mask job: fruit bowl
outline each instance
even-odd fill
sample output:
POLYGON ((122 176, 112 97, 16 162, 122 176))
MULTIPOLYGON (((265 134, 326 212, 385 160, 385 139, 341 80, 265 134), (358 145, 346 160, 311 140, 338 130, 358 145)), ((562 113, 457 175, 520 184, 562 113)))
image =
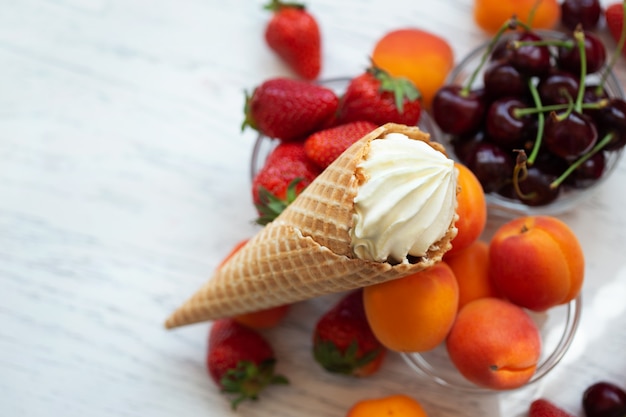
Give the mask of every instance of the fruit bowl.
MULTIPOLYGON (((252 152, 250 169, 251 177, 254 178, 255 174, 260 170, 264 163, 266 158, 274 147, 278 145, 278 140, 272 139, 260 133, 255 142, 252 152)), ((424 111, 422 111, 418 125, 421 130, 430 134, 431 140, 440 142, 440 130, 429 115, 424 111)), ((338 94, 343 93, 351 79, 347 77, 338 77, 319 81, 319 84, 331 89, 338 94)))
MULTIPOLYGON (((515 196, 510 185, 506 188, 490 189, 491 185, 484 183, 489 212, 493 214, 508 217, 523 215, 556 215, 572 209, 589 196, 613 173, 622 155, 623 149, 603 152, 604 163, 604 168, 600 177, 586 180, 574 181, 572 175, 561 185, 557 196, 548 201, 539 203, 526 203, 515 196)), ((477 176, 481 176, 472 164, 477 160, 494 159, 493 155, 489 153, 471 156, 467 153, 470 146, 466 140, 485 140, 487 128, 481 128, 479 132, 483 139, 479 139, 475 131, 469 134, 450 134, 440 122, 441 139, 452 158, 467 165, 477 176)), ((450 73, 445 85, 464 85, 479 66, 490 44, 490 40, 469 53, 450 73)), ((614 73, 609 71, 604 86, 607 97, 624 99, 624 94, 614 73)), ((472 85, 472 89, 485 91, 484 74, 491 62, 488 58, 486 63, 478 73, 472 85)), ((566 34, 554 31, 536 31, 544 39, 566 40, 566 34)), ((558 163, 548 162, 543 165, 549 164, 554 168, 550 174, 555 178, 566 169, 565 161, 560 157, 558 163), (563 162, 563 166, 558 165, 563 162)), ((587 75, 585 84, 590 85, 599 82, 605 67, 587 75)), ((536 136, 528 134, 523 146, 528 155, 536 136)), ((505 151, 509 153, 509 167, 515 164, 516 153, 508 147, 505 151)), ((540 166, 541 153, 547 153, 542 144, 536 166, 540 166)), ((489 176, 493 178, 502 177, 501 170, 499 175, 492 171, 489 176)), ((503 36, 503 40, 511 38, 514 34, 508 33, 503 36)), ((540 77, 533 76, 536 86, 540 77)), ((433 113, 433 120, 438 121, 437 113, 433 113)), ((529 97, 525 97, 526 102, 533 102, 529 97)), ((481 169, 486 170, 488 165, 483 164, 481 169)), ((483 173, 481 181, 488 176, 483 173)), ((609 50, 605 61, 609 61, 609 50)), ((553 61, 555 53, 551 50, 553 61)), ((513 176, 511 168, 507 171, 513 176)), ((548 112, 544 117, 548 118, 548 112)))
MULTIPOLYGON (((554 307, 543 313, 529 312, 540 330, 542 342, 541 356, 536 371, 532 377, 521 389, 538 381, 548 374, 560 361, 567 351, 573 340, 579 324, 582 305, 580 296, 567 304, 554 307)), ((496 393, 501 391, 486 388, 473 384, 457 371, 448 356, 445 345, 443 344, 430 351, 419 353, 403 353, 402 357, 411 368, 427 379, 441 386, 460 391, 474 393, 496 393)))

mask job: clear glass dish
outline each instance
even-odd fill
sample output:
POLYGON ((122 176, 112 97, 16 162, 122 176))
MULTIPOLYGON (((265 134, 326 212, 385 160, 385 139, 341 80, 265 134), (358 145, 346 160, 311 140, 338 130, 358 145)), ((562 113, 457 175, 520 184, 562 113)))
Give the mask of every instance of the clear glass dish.
MULTIPOLYGON (((570 346, 576 333, 580 320, 582 305, 581 296, 567 304, 554 307, 543 313, 530 312, 531 316, 540 329, 542 340, 542 353, 536 371, 530 380, 518 390, 538 381, 550 372, 561 360, 570 346)), ((501 391, 486 388, 473 384, 457 371, 448 356, 445 345, 443 344, 431 351, 420 353, 403 353, 402 357, 410 367, 430 381, 447 388, 470 393, 496 393, 501 391)))
MULTIPOLYGON (((603 176, 588 187, 582 188, 563 187, 556 200, 543 206, 528 206, 517 200, 508 198, 496 193, 487 193, 486 198, 490 213, 506 217, 514 217, 520 215, 556 215, 570 210, 589 197, 613 172, 623 154, 623 149, 607 153, 605 170, 603 176)), ((489 45, 489 41, 475 49, 466 56, 460 62, 451 72, 445 84, 452 84, 463 85, 480 63, 482 57, 489 45)), ((609 96, 624 99, 624 93, 615 75, 612 71, 607 78, 605 88, 609 96)), ((450 157, 458 161, 459 159, 455 153, 451 142, 452 136, 440 131, 440 139, 448 151, 450 157)), ((561 32, 538 30, 537 33, 544 37, 551 39, 565 39, 565 34, 561 32)), ((599 81, 603 69, 593 74, 589 74, 587 78, 589 82, 599 81)), ((474 81, 473 87, 482 87, 482 71, 474 81)), ((506 33, 504 37, 512 35, 506 33)))
MULTIPOLYGON (((260 170, 264 163, 266 158, 274 147, 278 145, 278 140, 273 139, 261 134, 259 134, 255 142, 252 152, 250 170, 251 178, 254 178, 255 174, 260 170)), ((431 117, 424 111, 422 111, 418 125, 421 130, 430 134, 431 140, 440 142, 441 131, 431 117)), ((347 77, 339 77, 320 81, 319 84, 331 89, 338 94, 342 94, 351 79, 347 77)))

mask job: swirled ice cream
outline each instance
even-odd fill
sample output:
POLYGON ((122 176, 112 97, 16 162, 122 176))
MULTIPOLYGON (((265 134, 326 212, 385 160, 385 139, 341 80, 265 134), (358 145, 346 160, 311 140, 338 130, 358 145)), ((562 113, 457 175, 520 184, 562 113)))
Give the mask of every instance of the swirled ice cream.
POLYGON ((446 234, 455 216, 457 179, 453 161, 421 140, 414 140, 401 133, 389 133, 384 138, 371 141, 367 157, 359 164, 358 169, 363 181, 354 200, 353 226, 350 231, 353 252, 360 259, 382 262, 400 263, 407 261, 407 255, 418 257, 424 256, 429 248, 446 234))

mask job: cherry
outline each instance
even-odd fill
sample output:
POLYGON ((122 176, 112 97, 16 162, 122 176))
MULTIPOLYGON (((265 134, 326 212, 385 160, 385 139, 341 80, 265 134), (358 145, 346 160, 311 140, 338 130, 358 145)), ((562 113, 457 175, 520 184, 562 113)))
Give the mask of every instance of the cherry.
POLYGON ((451 138, 451 144, 453 148, 455 154, 459 161, 466 165, 468 160, 470 156, 474 154, 474 149, 478 144, 483 142, 486 140, 484 130, 481 129, 474 133, 469 135, 460 136, 456 136, 451 138))
POLYGON ((468 91, 459 85, 447 85, 440 88, 433 99, 432 106, 432 113, 435 121, 443 132, 450 134, 459 135, 469 134, 478 130, 482 123, 484 112, 485 114, 484 90, 472 90, 468 91))
POLYGON ((498 145, 511 148, 520 146, 526 138, 532 119, 530 116, 516 116, 516 109, 522 109, 527 107, 526 103, 515 97, 504 97, 493 102, 488 109, 486 119, 486 131, 489 137, 498 145))
POLYGON ((576 111, 572 111, 559 115, 553 111, 546 119, 543 141, 548 149, 555 154, 567 160, 571 160, 575 159, 591 150, 598 139, 598 133, 594 123, 590 117, 576 111))
POLYGON ((586 417, 623 417, 626 413, 626 392, 615 384, 602 381, 604 382, 598 382, 592 385, 585 390, 582 401, 586 417))
POLYGON ((482 142, 477 144, 467 156, 466 165, 475 175, 483 187, 484 191, 488 193, 497 191, 510 181, 512 175, 514 163, 510 155, 501 148, 494 144, 489 142, 482 142))
POLYGON ((526 42, 538 42, 542 40, 540 36, 532 32, 525 32, 518 37, 519 45, 515 46, 517 42, 513 42, 512 55, 510 59, 513 65, 522 73, 531 76, 539 76, 548 73, 552 64, 550 51, 548 47, 543 45, 529 44, 523 44, 526 42))
POLYGON ((598 152, 584 162, 575 170, 573 174, 566 182, 576 188, 585 188, 591 185, 601 178, 604 173, 606 165, 606 157, 604 152, 598 152))
POLYGON ((486 94, 491 99, 507 96, 524 96, 528 94, 528 84, 527 77, 522 75, 511 63, 505 60, 496 60, 489 63, 483 75, 483 81, 486 94))
POLYGON ((579 88, 579 82, 578 78, 568 72, 558 70, 554 70, 540 81, 537 87, 541 100, 544 105, 557 104, 567 104, 570 100, 573 101, 577 96, 579 88))
MULTIPOLYGON (((584 32, 584 45, 586 61, 586 71, 588 74, 596 72, 602 68, 606 61, 606 49, 600 38, 593 34, 588 32, 584 32)), ((581 68, 581 55, 575 39, 572 35, 570 38, 571 46, 559 46, 558 51, 557 63, 560 68, 575 74, 580 74, 581 68)))
POLYGON ((534 165, 527 168, 526 176, 519 182, 519 189, 522 194, 522 197, 517 193, 512 184, 501 190, 500 194, 506 197, 521 200, 525 205, 532 206, 539 206, 548 204, 556 200, 560 193, 560 188, 552 188, 551 183, 558 177, 550 172, 543 171, 538 165, 534 165))
POLYGON ((599 0, 564 0, 561 5, 561 21, 566 28, 573 30, 580 24, 584 30, 595 29, 598 24, 600 17, 602 13, 602 9, 599 0))
POLYGON ((600 128, 599 136, 603 136, 610 133, 613 135, 613 139, 606 145, 604 149, 613 151, 623 148, 626 144, 626 101, 615 98, 610 100, 606 106, 598 110, 594 115, 597 124, 600 128))

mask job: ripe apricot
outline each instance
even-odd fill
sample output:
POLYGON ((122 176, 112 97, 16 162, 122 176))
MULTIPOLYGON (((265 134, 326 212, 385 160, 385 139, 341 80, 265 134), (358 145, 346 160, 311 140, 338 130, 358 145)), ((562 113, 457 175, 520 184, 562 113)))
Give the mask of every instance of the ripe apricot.
POLYGON ((458 304, 458 285, 451 269, 447 264, 441 262, 429 268, 405 277, 364 288, 364 305, 368 321, 374 334, 382 344, 391 350, 402 352, 420 352, 433 349, 444 340, 455 318, 458 304))
POLYGON ((465 166, 459 163, 455 163, 458 173, 457 183, 460 190, 457 196, 457 209, 458 219, 455 224, 458 232, 451 243, 452 247, 446 254, 447 257, 462 250, 470 245, 479 238, 484 231, 487 219, 487 208, 484 190, 480 182, 472 171, 465 166))
POLYGON ((509 300, 523 307, 536 311, 543 311, 554 306, 566 303, 577 297, 582 287, 584 275, 584 255, 580 244, 576 236, 566 223, 552 216, 523 216, 510 221, 501 226, 492 237, 489 250, 490 275, 499 292, 509 300))
MULTIPOLYGON (((278 306, 243 314, 233 317, 234 320, 248 327, 259 329, 266 329, 276 326, 284 317, 290 309, 290 304, 278 306)), ((249 239, 244 239, 235 244, 229 253, 221 261, 217 268, 220 268, 228 261, 246 244, 249 239)))
POLYGON ((499 297, 499 293, 491 279, 489 273, 489 244, 481 240, 477 240, 468 247, 450 256, 445 258, 445 262, 453 271, 459 287, 459 309, 469 302, 479 298, 492 297, 499 297))
POLYGON ((560 6, 557 0, 524 0, 475 0, 473 12, 474 19, 478 26, 487 32, 493 34, 509 19, 515 15, 519 21, 529 24, 532 27, 538 29, 551 29, 555 27, 559 21, 561 12, 560 6))
POLYGON ((420 91, 424 107, 428 109, 436 92, 444 83, 454 64, 454 53, 448 42, 443 38, 435 34, 416 28, 404 28, 391 31, 382 36, 375 44, 371 57, 373 62, 376 66, 385 70, 392 75, 405 77, 412 81, 420 91))
POLYGON ((452 362, 462 375, 470 381, 480 386, 498 390, 518 388, 528 382, 535 373, 541 351, 541 338, 538 328, 529 315, 522 308, 502 299, 492 298, 481 298, 466 304, 459 312, 446 341, 447 351, 452 362))
POLYGON ((384 397, 361 400, 354 404, 348 411, 346 417, 381 417, 385 416, 402 417, 427 417, 427 414, 418 401, 411 397, 403 394, 397 394, 384 397))

